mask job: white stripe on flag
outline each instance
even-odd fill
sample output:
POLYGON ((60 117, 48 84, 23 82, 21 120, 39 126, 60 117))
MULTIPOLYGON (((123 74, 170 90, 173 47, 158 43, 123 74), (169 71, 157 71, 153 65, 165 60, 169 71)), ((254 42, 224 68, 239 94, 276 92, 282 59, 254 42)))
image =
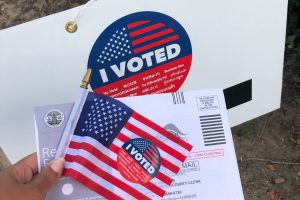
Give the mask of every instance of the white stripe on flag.
POLYGON ((114 144, 119 147, 121 148, 123 146, 124 142, 123 142, 117 138, 115 138, 114 142, 113 140, 113 144, 114 144))
POLYGON ((115 160, 117 159, 117 155, 106 147, 100 143, 96 140, 92 138, 87 136, 85 137, 74 135, 73 134, 72 141, 76 142, 81 143, 85 142, 93 146, 98 149, 101 149, 101 152, 112 159, 115 160))
POLYGON ((88 169, 81 165, 77 163, 73 162, 72 163, 66 162, 65 164, 65 168, 68 169, 73 169, 87 177, 89 179, 114 193, 121 197, 126 197, 127 200, 128 199, 136 199, 126 192, 122 190, 115 185, 96 175, 88 169), (127 198, 128 195, 129 198, 127 198))

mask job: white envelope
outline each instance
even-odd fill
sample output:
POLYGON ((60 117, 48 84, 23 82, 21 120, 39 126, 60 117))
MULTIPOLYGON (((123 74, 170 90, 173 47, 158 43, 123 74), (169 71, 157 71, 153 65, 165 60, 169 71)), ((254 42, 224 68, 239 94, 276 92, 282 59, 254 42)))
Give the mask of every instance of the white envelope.
MULTIPOLYGON (((222 90, 219 89, 215 90, 207 90, 168 94, 163 94, 146 96, 122 98, 118 99, 136 111, 157 123, 174 134, 192 144, 193 148, 182 168, 171 187, 167 188, 167 193, 162 200, 189 199, 193 199, 218 200, 222 199, 235 200, 240 200, 244 199, 239 174, 233 142, 229 124, 222 90)), ((37 142, 40 168, 55 156, 56 150, 70 114, 73 104, 62 104, 60 105, 45 106, 35 108, 35 119, 37 142), (45 121, 45 117, 49 111, 57 110, 64 118, 59 127, 49 127, 45 121)), ((47 199, 62 199, 71 200, 88 198, 95 199, 103 199, 96 194, 70 178, 62 178, 58 184, 48 193, 47 199)))

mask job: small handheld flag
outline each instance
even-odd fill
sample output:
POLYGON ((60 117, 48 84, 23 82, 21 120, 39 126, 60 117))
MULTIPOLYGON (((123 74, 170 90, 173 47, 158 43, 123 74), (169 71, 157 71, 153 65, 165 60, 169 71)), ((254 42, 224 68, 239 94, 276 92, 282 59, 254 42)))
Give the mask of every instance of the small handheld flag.
POLYGON ((65 154, 66 163, 64 174, 78 181, 107 199, 119 200, 124 199, 159 199, 164 196, 165 190, 172 182, 174 177, 179 171, 182 164, 185 160, 188 152, 192 149, 191 145, 183 140, 175 136, 158 125, 117 100, 100 94, 88 93, 85 98, 83 107, 81 111, 79 119, 75 122, 76 126, 74 133, 71 137, 69 146, 65 154))
POLYGON ((60 144, 59 144, 55 158, 62 157, 64 157, 66 148, 68 147, 70 140, 70 136, 71 138, 73 131, 74 133, 75 126, 74 121, 77 120, 78 120, 79 114, 81 110, 85 99, 88 92, 87 90, 91 79, 92 71, 89 67, 83 79, 82 80, 82 84, 81 84, 77 100, 76 100, 70 116, 66 127, 65 128, 60 144))

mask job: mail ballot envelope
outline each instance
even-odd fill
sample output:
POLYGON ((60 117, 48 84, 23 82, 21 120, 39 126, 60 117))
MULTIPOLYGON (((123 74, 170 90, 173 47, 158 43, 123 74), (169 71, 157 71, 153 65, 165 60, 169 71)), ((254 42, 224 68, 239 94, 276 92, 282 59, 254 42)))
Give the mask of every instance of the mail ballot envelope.
MULTIPOLYGON (((202 199, 217 200, 221 199, 240 200, 244 199, 234 147, 232 138, 224 99, 223 90, 219 89, 213 90, 204 90, 163 94, 144 96, 120 98, 118 99, 144 116, 150 119, 178 137, 182 138, 191 144, 193 148, 187 159, 183 164, 179 173, 170 187, 165 189, 168 191, 162 200, 185 199, 193 199, 197 200, 202 199)), ((54 158, 64 129, 66 124, 69 119, 73 103, 36 107, 34 111, 35 124, 36 128, 37 148, 40 169, 44 167, 48 162, 54 158)), ((50 200, 55 199, 68 200, 83 199, 87 198, 92 199, 105 199, 74 180, 64 176, 49 192, 46 199, 50 200)), ((125 197, 123 198, 128 200, 130 199, 125 197)))

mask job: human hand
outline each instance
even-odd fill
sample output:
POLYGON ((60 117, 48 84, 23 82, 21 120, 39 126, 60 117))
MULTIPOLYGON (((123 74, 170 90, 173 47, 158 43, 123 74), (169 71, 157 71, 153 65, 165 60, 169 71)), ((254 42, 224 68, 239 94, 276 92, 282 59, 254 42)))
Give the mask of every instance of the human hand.
POLYGON ((56 183, 58 179, 61 175, 64 167, 64 160, 62 159, 52 160, 39 174, 37 168, 37 157, 36 152, 24 158, 14 165, 13 165, 6 170, 0 172, 0 200, 42 200, 45 198, 46 194, 51 187, 56 183))

